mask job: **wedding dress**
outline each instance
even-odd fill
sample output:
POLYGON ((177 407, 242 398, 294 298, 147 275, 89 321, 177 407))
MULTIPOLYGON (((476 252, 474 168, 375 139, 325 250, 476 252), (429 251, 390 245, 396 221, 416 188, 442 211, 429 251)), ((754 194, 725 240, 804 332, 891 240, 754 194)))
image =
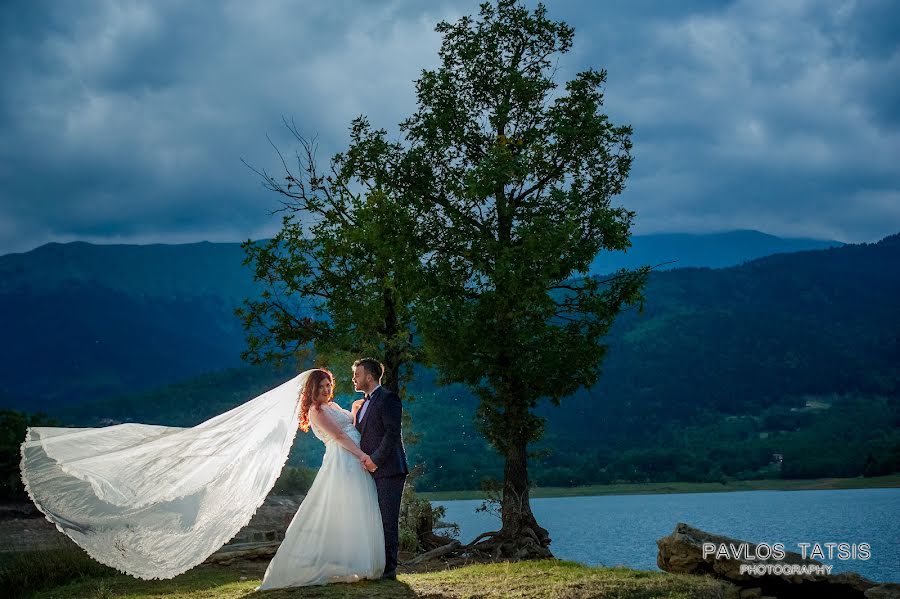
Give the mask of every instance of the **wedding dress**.
MULTIPOLYGON (((381 578, 385 565, 384 533, 374 480, 352 453, 338 443, 329 432, 311 422, 311 430, 325 445, 325 454, 318 474, 285 533, 285 537, 267 568, 261 584, 256 590, 357 581, 365 578, 374 579, 381 578)), ((359 443, 360 434, 353 425, 351 413, 332 402, 323 406, 336 423, 355 443, 359 443)))
MULTIPOLYGON (((21 447, 20 475, 30 498, 49 521, 98 561, 141 579, 171 578, 201 563, 245 527, 274 485, 286 461, 298 429, 300 394, 311 371, 307 371, 251 400, 194 427, 184 428, 132 423, 96 428, 29 427, 21 447)), ((328 442, 322 470, 292 523, 280 554, 309 557, 318 552, 345 565, 344 574, 365 575, 376 569, 379 553, 372 548, 377 543, 383 561, 383 543, 374 533, 383 534, 373 480, 350 453, 328 442)), ((271 568, 280 582, 290 565, 279 558, 278 566, 271 568)), ((339 573, 338 569, 321 566, 321 576, 339 573)), ((336 419, 348 417, 332 407, 336 419)))

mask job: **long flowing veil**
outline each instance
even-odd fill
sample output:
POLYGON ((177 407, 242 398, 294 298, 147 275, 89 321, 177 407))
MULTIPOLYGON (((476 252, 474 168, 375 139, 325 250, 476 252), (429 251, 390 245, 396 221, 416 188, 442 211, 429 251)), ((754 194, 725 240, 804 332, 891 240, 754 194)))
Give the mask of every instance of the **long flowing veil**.
POLYGON ((311 371, 307 371, 231 410, 190 428, 128 423, 99 428, 29 427, 21 447, 21 474, 27 493, 44 516, 96 560, 140 579, 169 579, 199 564, 246 526, 274 485, 286 461, 299 425, 299 395, 311 371))

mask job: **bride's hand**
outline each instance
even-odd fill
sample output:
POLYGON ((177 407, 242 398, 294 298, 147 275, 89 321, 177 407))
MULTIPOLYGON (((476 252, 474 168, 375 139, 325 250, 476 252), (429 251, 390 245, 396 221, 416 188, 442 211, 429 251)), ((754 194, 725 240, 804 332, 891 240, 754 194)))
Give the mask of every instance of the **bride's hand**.
POLYGON ((360 461, 364 469, 371 473, 375 472, 377 465, 372 461, 371 457, 367 454, 363 453, 360 461))
POLYGON ((351 409, 351 413, 355 416, 358 411, 361 407, 365 400, 363 399, 358 399, 352 403, 351 409))

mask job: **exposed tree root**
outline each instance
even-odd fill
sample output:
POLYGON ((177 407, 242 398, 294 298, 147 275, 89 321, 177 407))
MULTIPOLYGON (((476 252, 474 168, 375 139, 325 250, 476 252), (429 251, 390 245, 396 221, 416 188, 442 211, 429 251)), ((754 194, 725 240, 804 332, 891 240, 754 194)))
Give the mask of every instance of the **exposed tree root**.
POLYGON ((471 543, 460 549, 473 556, 486 557, 496 560, 505 559, 523 560, 553 558, 552 553, 547 546, 541 542, 541 536, 530 527, 521 528, 517 535, 505 535, 502 531, 482 534, 471 543))

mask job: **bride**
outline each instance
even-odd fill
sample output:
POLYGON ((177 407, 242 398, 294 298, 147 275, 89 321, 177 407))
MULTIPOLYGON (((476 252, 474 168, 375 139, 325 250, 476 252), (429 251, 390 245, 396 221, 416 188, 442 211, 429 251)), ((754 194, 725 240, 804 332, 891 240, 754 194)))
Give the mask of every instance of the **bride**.
POLYGON ((287 459, 298 429, 310 429, 327 445, 321 470, 286 532, 286 536, 268 568, 260 588, 318 584, 380 576, 384 565, 383 533, 374 482, 363 466, 352 414, 332 402, 333 378, 326 370, 312 369, 222 414, 190 428, 130 423, 97 428, 29 427, 21 447, 20 469, 26 492, 45 517, 96 560, 140 579, 168 579, 198 565, 246 526, 273 487, 287 459))
POLYGON ((305 431, 311 429, 326 447, 321 468, 288 528, 283 541, 268 567, 258 590, 339 582, 354 582, 363 578, 380 579, 385 566, 384 536, 374 480, 360 462, 369 457, 358 446, 360 435, 353 424, 359 405, 353 405, 353 412, 348 412, 333 402, 333 376, 326 370, 315 370, 310 376, 305 386, 300 406, 300 428, 305 431))

